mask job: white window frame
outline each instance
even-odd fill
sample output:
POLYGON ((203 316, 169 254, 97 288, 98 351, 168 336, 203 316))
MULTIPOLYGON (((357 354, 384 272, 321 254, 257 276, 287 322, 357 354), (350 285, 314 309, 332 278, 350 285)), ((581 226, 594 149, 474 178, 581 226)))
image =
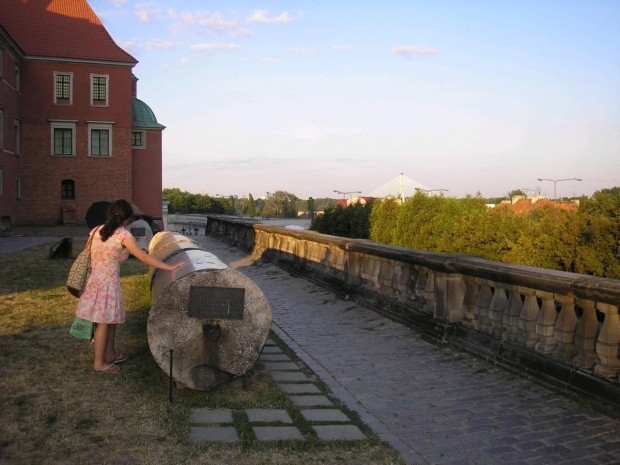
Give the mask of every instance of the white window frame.
POLYGON ((62 72, 54 71, 53 75, 54 77, 53 96, 54 94, 54 104, 59 105, 73 105, 73 72, 62 72), (68 103, 64 101, 58 101, 56 89, 57 87, 57 76, 64 76, 69 76, 69 92, 68 103))
POLYGON ((88 155, 92 157, 101 158, 111 158, 113 155, 113 123, 107 122, 88 122, 88 155), (92 155, 92 134, 93 130, 107 130, 109 135, 108 144, 108 155, 92 155))
POLYGON ((51 139, 50 152, 51 156, 58 157, 67 157, 76 156, 76 122, 72 121, 51 121, 51 139), (55 129, 71 129, 72 133, 71 154, 55 154, 55 129))
POLYGON ((91 106, 104 107, 109 107, 109 75, 99 74, 90 74, 90 102, 91 106), (101 100, 94 101, 94 78, 105 78, 105 103, 101 100))
POLYGON ((14 127, 15 135, 14 133, 15 145, 15 149, 14 154, 17 156, 21 155, 20 154, 21 130, 21 125, 19 120, 15 119, 14 122, 14 127))
POLYGON ((146 131, 144 130, 132 130, 132 149, 138 149, 138 150, 142 149, 142 150, 146 149, 146 131), (141 135, 141 145, 133 145, 133 133, 140 133, 141 135))

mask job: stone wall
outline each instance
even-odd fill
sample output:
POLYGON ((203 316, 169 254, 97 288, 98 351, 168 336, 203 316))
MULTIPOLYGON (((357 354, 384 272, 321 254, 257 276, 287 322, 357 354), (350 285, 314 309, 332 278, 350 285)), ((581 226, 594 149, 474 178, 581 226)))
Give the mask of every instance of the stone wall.
POLYGON ((452 344, 523 375, 530 376, 573 394, 620 409, 620 318, 618 307, 620 300, 620 281, 538 268, 500 263, 460 254, 439 254, 320 234, 315 232, 274 227, 218 216, 209 216, 205 233, 250 252, 258 259, 267 260, 336 291, 342 298, 354 300, 394 320, 416 329, 427 340, 440 345, 452 344))

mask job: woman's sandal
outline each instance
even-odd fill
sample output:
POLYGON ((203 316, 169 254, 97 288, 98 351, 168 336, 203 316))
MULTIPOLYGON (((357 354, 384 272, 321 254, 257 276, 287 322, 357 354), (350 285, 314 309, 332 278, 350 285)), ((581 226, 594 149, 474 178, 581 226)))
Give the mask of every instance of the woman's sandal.
POLYGON ((116 365, 112 363, 107 365, 103 368, 97 369, 96 368, 93 370, 102 373, 111 373, 118 372, 121 368, 116 365))

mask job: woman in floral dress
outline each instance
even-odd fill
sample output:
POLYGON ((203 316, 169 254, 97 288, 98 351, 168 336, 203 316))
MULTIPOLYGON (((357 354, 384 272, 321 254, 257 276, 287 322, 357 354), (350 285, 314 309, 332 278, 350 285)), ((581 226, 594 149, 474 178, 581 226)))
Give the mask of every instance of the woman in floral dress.
POLYGON ((168 265, 142 251, 131 234, 126 228, 133 213, 131 205, 126 200, 120 199, 110 206, 108 217, 104 225, 93 229, 90 234, 94 234, 91 246, 91 260, 92 270, 83 293, 80 298, 76 313, 77 317, 96 323, 94 342, 94 360, 93 369, 97 371, 114 372, 119 370, 118 364, 128 359, 127 355, 117 353, 114 344, 117 324, 125 322, 125 309, 119 274, 120 264, 126 260, 130 253, 145 264, 167 271, 172 271, 186 264, 168 265))

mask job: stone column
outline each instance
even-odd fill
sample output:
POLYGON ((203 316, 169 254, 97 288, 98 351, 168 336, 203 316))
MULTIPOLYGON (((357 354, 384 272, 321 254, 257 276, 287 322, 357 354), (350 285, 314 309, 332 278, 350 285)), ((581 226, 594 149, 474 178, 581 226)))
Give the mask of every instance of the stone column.
POLYGON ((577 319, 574 302, 574 298, 555 294, 555 299, 561 303, 561 309, 556 322, 554 330, 554 339, 557 344, 552 356, 564 362, 569 363, 578 351, 574 345, 575 332, 577 324, 577 319))
POLYGON ((476 304, 480 290, 480 286, 476 283, 474 279, 463 275, 463 279, 466 287, 466 291, 463 304, 464 318, 462 321, 462 324, 468 327, 474 327, 475 314, 476 304))
POLYGON ((510 287, 508 300, 503 317, 503 323, 506 330, 505 331, 502 336, 503 340, 511 342, 516 342, 518 338, 519 324, 519 318, 522 310, 523 304, 521 299, 521 295, 519 291, 519 286, 514 285, 510 287))
POLYGON ((500 339, 504 331, 503 322, 503 314, 508 302, 506 290, 502 284, 498 283, 493 283, 496 291, 493 293, 493 297, 489 305, 489 310, 488 314, 489 316, 490 326, 487 331, 490 334, 500 339))
POLYGON ((519 319, 519 331, 518 342, 528 348, 533 348, 538 341, 538 337, 536 333, 536 324, 540 310, 537 300, 535 290, 522 287, 519 287, 519 291, 524 294, 525 298, 519 319))
POLYGON ((596 315, 595 302, 587 300, 576 299, 576 304, 583 310, 583 314, 579 320, 575 335, 574 343, 578 353, 573 359, 573 364, 581 368, 588 369, 592 369, 597 359, 596 352, 596 335, 599 327, 599 323, 596 315))
POLYGON ((480 287, 475 308, 475 313, 474 328, 477 330, 486 332, 491 324, 489 318, 489 308, 493 295, 491 289, 491 282, 483 279, 476 278, 475 281, 480 287))
POLYGON ((429 270, 425 288, 424 289, 424 294, 425 304, 423 309, 424 311, 434 313, 435 309, 435 299, 434 295, 435 293, 434 289, 435 285, 434 272, 431 270, 429 270))
POLYGON ((601 303, 597 303, 598 310, 604 314, 604 320, 598 338, 596 345, 596 351, 598 358, 598 362, 593 369, 599 375, 609 378, 615 377, 620 371, 619 349, 620 347, 620 317, 617 306, 601 303))
POLYGON ((536 351, 547 354, 551 353, 555 349, 554 328, 557 317, 557 312, 555 306, 554 296, 552 293, 541 291, 536 291, 536 295, 542 299, 542 304, 536 324, 536 332, 538 336, 539 342, 536 343, 535 348, 536 351))
POLYGON ((434 299, 435 303, 434 318, 445 323, 454 323, 459 322, 464 318, 463 305, 466 289, 465 284, 460 274, 451 274, 435 272, 434 299))

